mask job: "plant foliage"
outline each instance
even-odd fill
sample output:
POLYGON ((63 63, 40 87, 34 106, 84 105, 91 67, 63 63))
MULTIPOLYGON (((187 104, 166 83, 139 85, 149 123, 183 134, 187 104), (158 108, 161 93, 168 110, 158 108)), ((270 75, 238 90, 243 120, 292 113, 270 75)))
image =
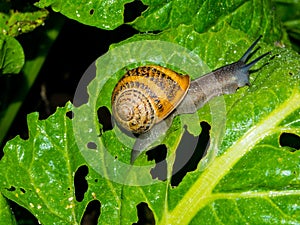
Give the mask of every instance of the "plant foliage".
MULTIPOLYGON (((300 153, 294 142, 300 142, 300 56, 290 48, 282 48, 280 42, 290 46, 285 30, 270 1, 185 1, 181 0, 169 1, 151 1, 143 0, 143 4, 148 6, 147 10, 129 24, 142 32, 155 31, 156 34, 142 33, 111 47, 111 51, 123 45, 125 52, 105 63, 99 59, 95 62, 96 75, 87 88, 89 96, 88 103, 75 107, 70 103, 56 111, 53 115, 44 120, 38 120, 38 113, 28 115, 29 139, 25 140, 17 137, 7 143, 4 149, 4 156, 0 162, 0 190, 4 196, 29 210, 42 224, 80 224, 87 206, 92 202, 98 202, 100 213, 98 224, 132 224, 138 222, 137 207, 145 203, 152 213, 156 224, 300 224, 300 153), (158 164, 147 161, 147 154, 141 154, 135 165, 148 165, 143 177, 129 169, 123 171, 118 162, 129 164, 132 141, 128 139, 129 145, 122 144, 117 137, 119 131, 116 125, 112 130, 100 133, 101 128, 97 116, 97 108, 106 107, 111 111, 110 98, 112 90, 121 74, 109 74, 110 66, 136 52, 125 44, 138 41, 157 40, 178 44, 196 54, 212 69, 238 60, 248 47, 261 33, 264 38, 259 44, 261 48, 255 51, 251 58, 255 58, 265 52, 272 51, 271 55, 257 64, 251 73, 251 86, 241 88, 234 94, 223 96, 224 110, 220 115, 227 115, 216 123, 210 113, 212 105, 208 104, 197 112, 197 120, 184 126, 176 119, 167 134, 160 142, 167 147, 166 174, 171 175, 176 157, 175 153, 186 130, 195 135, 200 132, 195 130, 194 124, 204 121, 211 125, 210 136, 210 144, 206 156, 198 163, 197 168, 187 173, 176 187, 172 186, 172 177, 157 179, 151 176, 158 164), (143 179, 153 180, 152 185, 127 185, 106 178, 103 174, 109 175, 110 169, 116 175, 132 181, 143 179), (76 173, 83 168, 87 168, 86 176, 80 181, 87 186, 83 196, 79 198, 76 173), (80 136, 76 132, 75 121, 80 122, 80 136), (105 156, 106 151, 114 156, 113 161, 105 156), (72 119, 68 116, 70 112, 74 113, 72 119)), ((113 29, 122 24, 124 5, 131 1, 88 1, 84 3, 76 1, 53 1, 42 0, 35 4, 40 7, 52 6, 53 10, 82 23, 105 29, 113 29)), ((5 225, 15 223, 6 207, 6 202, 0 200, 0 204, 4 206, 0 221, 6 221, 5 225)), ((151 54, 151 49, 145 49, 144 55, 151 54)))

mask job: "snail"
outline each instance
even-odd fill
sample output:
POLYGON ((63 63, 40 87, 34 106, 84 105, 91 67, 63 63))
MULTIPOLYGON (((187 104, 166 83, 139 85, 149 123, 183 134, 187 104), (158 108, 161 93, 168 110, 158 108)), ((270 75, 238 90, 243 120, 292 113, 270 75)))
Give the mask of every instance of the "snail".
POLYGON ((134 145, 131 155, 131 165, 139 155, 151 145, 153 141, 168 129, 174 117, 179 114, 186 113, 194 113, 212 98, 221 95, 234 93, 238 88, 250 84, 249 79, 249 69, 261 59, 271 52, 267 52, 246 65, 246 62, 253 49, 261 38, 261 35, 249 48, 241 58, 236 62, 222 67, 191 81, 188 75, 182 75, 162 66, 152 65, 141 66, 127 71, 114 88, 111 99, 112 109, 112 115, 118 126, 134 134, 139 135, 134 145), (161 123, 164 119, 165 123, 161 123))

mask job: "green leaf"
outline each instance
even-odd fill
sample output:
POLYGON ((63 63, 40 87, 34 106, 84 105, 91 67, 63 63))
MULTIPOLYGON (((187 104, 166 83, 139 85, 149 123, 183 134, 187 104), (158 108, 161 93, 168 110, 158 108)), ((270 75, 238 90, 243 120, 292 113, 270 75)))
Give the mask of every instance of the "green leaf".
MULTIPOLYGON (((122 218, 125 224, 134 222, 130 214, 134 214, 136 205, 142 202, 146 202, 154 214, 156 224, 238 224, 242 223, 259 224, 278 224, 283 220, 288 224, 300 222, 300 208, 295 206, 299 205, 300 185, 299 166, 300 162, 299 151, 294 152, 279 144, 280 135, 285 132, 300 136, 300 129, 298 121, 300 109, 300 73, 299 56, 295 53, 282 49, 273 49, 272 53, 275 57, 264 66, 251 75, 252 83, 251 88, 242 88, 235 94, 224 97, 226 104, 226 129, 224 135, 218 137, 218 129, 224 125, 211 122, 209 107, 205 107, 199 111, 199 118, 208 121, 212 126, 211 138, 213 143, 208 151, 208 155, 212 152, 214 157, 206 163, 204 158, 199 165, 199 169, 186 175, 182 183, 176 188, 169 188, 170 180, 149 186, 134 187, 126 186, 124 188, 122 205, 124 210, 122 218)), ((205 53, 197 47, 194 51, 202 52, 205 62, 208 58, 211 66, 217 65, 220 58, 233 59, 244 52, 240 48, 232 47, 221 40, 230 40, 226 35, 232 35, 236 37, 235 42, 239 43, 243 39, 237 31, 228 28, 216 33, 199 35, 187 27, 181 26, 177 30, 165 32, 160 35, 161 40, 165 40, 177 33, 176 40, 186 47, 191 48, 193 42, 199 43, 206 42, 205 53), (213 53, 219 50, 219 48, 223 50, 222 56, 213 53), (189 36, 188 40, 184 41, 184 37, 189 36), (189 35, 185 33, 189 30, 189 35)), ((156 37, 143 35, 129 40, 135 41, 143 39, 150 39, 156 37)), ((170 147, 170 142, 166 139, 163 143, 170 147)), ((262 47, 265 53, 267 48, 262 47)), ((181 138, 180 134, 177 138, 181 138)))
MULTIPOLYGON (((112 91, 117 81, 127 69, 148 63, 154 63, 169 67, 177 71, 189 73, 193 80, 208 71, 238 60, 254 39, 247 36, 243 29, 250 29, 249 24, 242 29, 233 27, 230 23, 220 22, 216 29, 200 34, 197 27, 192 24, 176 26, 156 35, 147 34, 137 35, 132 38, 112 47, 108 53, 98 59, 94 64, 96 76, 88 85, 89 102, 78 107, 72 107, 70 103, 45 120, 39 121, 37 113, 28 115, 29 139, 24 141, 18 137, 8 142, 4 150, 5 154, 0 163, 0 189, 4 196, 26 208, 44 224, 80 224, 85 208, 90 201, 97 200, 101 203, 99 224, 131 224, 137 221, 137 205, 145 202, 154 214, 155 224, 255 224, 300 224, 300 168, 299 149, 283 146, 280 142, 283 132, 300 137, 299 117, 300 109, 300 74, 299 55, 290 50, 274 47, 271 41, 282 32, 262 24, 263 29, 270 28, 272 35, 266 32, 264 41, 259 42, 260 49, 254 51, 253 59, 265 52, 272 50, 272 56, 261 61, 253 68, 251 75, 251 86, 240 88, 236 93, 215 99, 206 105, 193 116, 198 117, 188 124, 188 119, 178 116, 167 134, 159 139, 159 143, 165 144, 167 151, 165 180, 160 180, 152 177, 151 173, 163 163, 149 162, 145 153, 141 155, 135 165, 130 166, 130 150, 135 139, 125 136, 116 125, 113 130, 101 132, 102 127, 98 120, 97 113, 99 107, 106 107, 111 110, 110 100, 112 91), (197 169, 188 173, 177 187, 171 187, 171 176, 175 171, 173 167, 176 156, 175 152, 184 133, 183 125, 187 125, 187 130, 194 134, 200 133, 194 125, 204 120, 211 125, 210 138, 211 142, 206 155, 200 162, 197 169), (89 174, 85 177, 88 187, 81 201, 77 197, 78 193, 74 184, 76 171, 82 166, 87 166, 89 174), (159 48, 161 42, 169 47, 172 43, 177 47, 171 48, 159 48), (74 115, 70 120, 65 114, 72 111, 74 115), (173 49, 186 48, 179 54, 173 49), (208 66, 202 68, 199 58, 208 66)), ((263 32, 256 22, 249 34, 253 35, 254 31, 263 32)), ((159 5, 159 1, 148 1, 154 5, 159 5)), ((264 9, 259 14, 270 12, 264 9)))
MULTIPOLYGON (((261 208, 273 206, 261 202, 263 198, 267 198, 268 202, 277 200, 287 208, 298 203, 299 193, 299 153, 289 152, 279 145, 278 140, 284 129, 299 136, 299 127, 293 130, 289 127, 297 118, 300 108, 299 76, 300 68, 298 55, 286 50, 273 48, 272 53, 275 57, 264 67, 262 62, 257 65, 258 70, 251 75, 252 83, 251 88, 241 88, 237 93, 224 97, 226 105, 226 124, 221 124, 225 120, 211 121, 209 104, 199 111, 199 121, 206 120, 212 125, 211 137, 212 143, 208 152, 209 160, 204 159, 199 165, 200 170, 188 174, 177 188, 170 188, 170 178, 165 182, 155 182, 150 186, 142 186, 138 187, 124 186, 122 206, 122 223, 126 224, 135 222, 136 205, 145 201, 154 213, 157 224, 201 224, 204 214, 215 215, 229 221, 232 217, 224 212, 216 212, 212 206, 220 204, 221 208, 233 201, 232 206, 236 211, 241 210, 244 214, 233 217, 239 223, 259 211, 254 204, 262 204, 261 208), (247 173, 260 165, 257 176, 249 176, 247 173), (244 201, 251 201, 252 212, 244 203, 240 206, 239 197, 244 201), (271 147, 265 146, 263 142, 272 137, 271 147), (224 133, 217 131, 224 125, 226 129, 224 133), (274 173, 279 170, 284 171, 275 178, 274 173), (275 153, 269 152, 268 148, 275 149, 275 153), (266 152, 265 156, 260 155, 256 152, 266 152), (265 164, 267 158, 271 164, 265 164), (285 165, 286 160, 291 163, 285 165), (229 185, 228 189, 221 189, 229 185), (276 163, 279 159, 282 164, 276 163), (232 191, 236 194, 231 197, 232 191)), ((198 34, 190 26, 181 26, 176 29, 170 30, 155 36, 151 35, 139 35, 112 48, 111 56, 96 62, 96 77, 89 86, 89 103, 74 111, 80 124, 77 135, 83 139, 82 146, 87 144, 87 140, 97 142, 97 146, 103 149, 103 153, 91 154, 85 157, 96 170, 103 174, 104 169, 114 171, 120 171, 117 175, 135 182, 141 182, 147 175, 146 170, 144 176, 137 176, 140 171, 146 168, 136 167, 140 170, 121 173, 123 167, 118 165, 106 155, 108 150, 118 160, 129 163, 129 153, 132 142, 125 142, 126 136, 119 133, 116 125, 113 131, 103 132, 100 143, 91 134, 97 132, 97 125, 98 121, 93 110, 103 106, 110 108, 110 95, 117 80, 124 72, 123 68, 128 62, 129 68, 148 62, 147 56, 155 62, 155 55, 159 56, 161 63, 166 64, 175 56, 165 53, 166 49, 160 48, 160 53, 156 52, 155 45, 147 48, 145 43, 135 48, 134 43, 144 40, 158 39, 162 41, 174 41, 198 53, 213 68, 226 64, 238 59, 250 45, 251 41, 245 42, 244 34, 229 27, 215 33, 198 34), (103 158, 103 164, 93 164, 93 158, 103 158), (222 40, 230 40, 232 36, 236 37, 233 45, 222 40), (134 44, 126 47, 129 42, 134 44), (137 51, 142 51, 141 57, 137 51), (176 33, 176 40, 172 39, 176 33), (203 47, 200 43, 207 43, 203 47), (121 72, 117 70, 118 65, 121 72)), ((177 129, 180 124, 175 123, 162 142, 168 147, 168 174, 172 174, 172 167, 174 160, 174 152, 178 145, 183 133, 183 129, 177 129)), ((266 212, 262 210, 260 216, 264 217, 266 213, 271 213, 272 221, 278 221, 280 217, 275 208, 266 212)), ((297 212, 286 211, 292 215, 285 218, 287 221, 298 222, 297 212)), ((261 42, 262 50, 255 53, 258 55, 271 49, 261 42)), ((137 165, 145 165, 147 155, 142 155, 137 165)), ((259 224, 263 223, 263 219, 258 218, 252 219, 259 224)), ((118 178, 108 175, 109 180, 118 178)), ((204 224, 215 224, 206 221, 204 224)))
POLYGON ((72 109, 71 103, 63 108, 59 108, 55 114, 47 119, 39 121, 37 112, 28 116, 29 134, 29 140, 23 140, 18 137, 8 143, 4 150, 5 155, 0 162, 0 175, 1 190, 5 196, 29 210, 43 224, 80 224, 85 208, 90 201, 101 200, 101 214, 103 214, 99 222, 103 221, 108 224, 116 224, 119 219, 117 210, 120 206, 121 185, 112 183, 108 180, 103 179, 90 168, 86 177, 88 189, 85 193, 83 200, 77 200, 76 195, 80 194, 75 190, 74 183, 74 175, 79 167, 86 164, 76 144, 72 128, 72 120, 65 115, 72 109))
MULTIPOLYGON (((125 135, 119 136, 117 126, 114 130, 105 132, 99 138, 100 130, 96 110, 104 105, 110 108, 110 94, 118 78, 125 70, 119 69, 115 75, 111 66, 119 66, 118 62, 135 56, 134 49, 124 43, 122 51, 112 57, 102 58, 96 62, 96 77, 89 86, 89 103, 75 109, 69 104, 47 119, 39 121, 37 113, 28 116, 29 140, 22 140, 18 137, 7 143, 4 156, 0 163, 0 178, 1 190, 5 196, 26 208, 44 224, 79 224, 86 205, 93 200, 99 200, 101 204, 101 214, 98 223, 113 224, 129 224, 137 221, 136 206, 142 202, 147 203, 155 217, 156 224, 213 224, 218 223, 229 224, 247 223, 260 224, 264 223, 275 224, 282 219, 282 212, 287 223, 299 223, 299 173, 299 151, 291 152, 288 148, 280 146, 278 141, 283 131, 300 136, 298 117, 300 110, 299 74, 300 68, 298 55, 288 50, 272 48, 274 57, 266 66, 261 61, 251 75, 252 86, 241 88, 236 94, 225 96, 226 116, 225 133, 217 138, 217 130, 222 124, 213 124, 210 115, 209 104, 199 111, 199 121, 206 120, 212 125, 211 140, 217 139, 207 152, 214 152, 213 156, 203 167, 203 160, 196 171, 188 173, 178 187, 170 188, 170 177, 175 156, 174 152, 182 136, 183 131, 180 120, 174 123, 166 138, 162 140, 168 148, 167 169, 168 177, 166 181, 152 180, 150 172, 155 165, 148 162, 149 166, 137 166, 146 162, 145 153, 134 167, 129 166, 131 141, 124 145, 125 135), (87 178, 88 188, 81 202, 76 200, 74 181, 74 174, 81 165, 89 166, 87 178), (121 191, 122 183, 130 184, 152 182, 152 185, 140 186, 125 185, 121 191), (75 118, 69 119, 65 114, 72 110, 75 118), (89 143, 96 146, 96 150, 90 148, 89 143)), ((244 34, 229 27, 215 33, 198 34, 191 27, 181 26, 177 29, 168 31, 156 36, 157 39, 178 42, 199 55, 214 68, 225 63, 223 57, 229 63, 239 58, 252 41, 244 38, 244 34), (204 47, 197 47, 200 42, 209 43, 204 47), (223 48, 222 55, 213 55, 223 48), (181 34, 173 40, 173 33, 181 34), (229 38, 235 36, 234 40, 229 38)), ((139 35, 132 39, 130 43, 137 40, 154 39, 153 35, 139 35)), ((254 54, 253 58, 271 48, 260 42, 261 49, 254 54)), ((148 49, 139 49, 146 54, 156 54, 155 47, 148 49)), ((166 58, 163 52, 160 60, 168 62, 172 57, 166 58)), ((130 67, 137 65, 131 61, 130 67)), ((111 51, 118 49, 116 45, 111 51)))
POLYGON ((25 63, 25 59, 23 49, 19 42, 13 38, 21 34, 29 32, 33 30, 39 26, 43 25, 46 18, 48 14, 48 10, 42 10, 31 12, 21 12, 10 10, 10 6, 9 3, 3 3, 1 10, 4 10, 0 14, 0 27, 1 31, 0 38, 0 75, 5 74, 18 74, 21 70, 25 63))
POLYGON ((65 1, 51 0, 41 0, 35 4, 35 5, 41 8, 51 6, 54 11, 59 12, 71 19, 73 19, 85 24, 103 29, 111 30, 123 24, 124 4, 134 1, 132 0, 106 1, 89 0, 81 1, 73 1, 69 0, 65 1))
POLYGON ((22 68, 24 64, 25 56, 24 58, 24 53, 22 47, 17 40, 12 37, 4 35, 0 35, 0 74, 15 74, 19 73, 22 68))
MULTIPOLYGON (((300 39, 300 18, 299 20, 300 12, 300 2, 298 1, 283 1, 277 0, 276 3, 277 11, 285 28, 290 36, 294 39, 299 41, 300 39)), ((293 47, 299 51, 299 46, 295 42, 293 46, 293 47)))
POLYGON ((28 12, 22 13, 18 12, 12 13, 5 24, 6 25, 3 31, 6 34, 13 37, 17 36, 23 33, 27 33, 32 31, 38 27, 44 24, 45 20, 46 19, 48 15, 48 11, 44 9, 38 11, 32 12, 28 12))
POLYGON ((258 36, 263 31, 269 34, 266 38, 271 41, 277 40, 281 37, 280 24, 273 10, 270 1, 261 2, 263 1, 215 1, 191 0, 187 1, 183 0, 177 0, 173 1, 160 1, 160 3, 151 1, 142 1, 150 7, 139 17, 131 23, 132 26, 142 32, 151 31, 160 31, 176 27, 182 24, 195 26, 195 31, 200 33, 210 31, 216 31, 222 28, 224 24, 228 24, 235 29, 239 29, 250 35, 254 35, 258 36))
POLYGON ((15 225, 17 224, 15 219, 8 204, 6 199, 0 194, 0 225, 15 225))

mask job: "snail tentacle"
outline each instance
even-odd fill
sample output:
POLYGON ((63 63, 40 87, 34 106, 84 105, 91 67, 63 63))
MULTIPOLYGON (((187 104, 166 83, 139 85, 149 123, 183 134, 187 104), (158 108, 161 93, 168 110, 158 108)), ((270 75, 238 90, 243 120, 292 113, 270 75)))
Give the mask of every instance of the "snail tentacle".
POLYGON ((190 87, 186 96, 182 102, 177 109, 179 108, 186 113, 193 113, 214 97, 219 96, 225 94, 230 94, 235 93, 237 89, 246 85, 250 85, 249 76, 249 69, 253 66, 260 60, 266 56, 270 54, 270 52, 265 53, 252 61, 248 65, 246 62, 252 50, 261 38, 261 35, 249 48, 239 61, 233 63, 215 70, 192 81, 190 87), (191 98, 194 105, 194 107, 186 107, 190 104, 191 98), (188 110, 191 109, 191 111, 188 110))
POLYGON ((257 44, 262 37, 262 35, 260 35, 251 45, 240 59, 239 61, 245 63, 247 60, 253 49, 257 44))
POLYGON ((252 61, 249 63, 245 65, 244 66, 242 69, 242 70, 247 71, 255 64, 260 60, 266 56, 270 54, 271 54, 271 52, 267 52, 265 53, 252 61))

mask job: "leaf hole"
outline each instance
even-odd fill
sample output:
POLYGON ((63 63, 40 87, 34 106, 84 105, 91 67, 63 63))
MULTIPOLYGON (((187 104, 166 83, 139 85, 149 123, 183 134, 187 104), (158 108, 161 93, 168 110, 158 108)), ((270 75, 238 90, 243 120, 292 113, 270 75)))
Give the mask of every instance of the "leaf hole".
POLYGON ((98 223, 98 219, 101 213, 101 204, 99 200, 92 200, 94 201, 90 201, 86 208, 83 216, 81 221, 81 225, 97 225, 98 223))
MULTIPOLYGON (((18 204, 14 202, 9 200, 9 205, 17 222, 16 224, 28 224, 35 225, 40 224, 36 218, 32 213, 25 208, 24 208, 18 204)), ((6 224, 5 222, 4 224, 6 224)))
POLYGON ((200 161, 205 155, 207 147, 208 146, 210 137, 209 133, 211 126, 206 122, 201 122, 200 125, 202 129, 201 133, 200 133, 199 137, 195 137, 187 132, 185 132, 176 152, 176 156, 175 161, 173 167, 173 175, 171 179, 171 186, 178 186, 184 177, 188 172, 196 170, 198 165, 200 161))
POLYGON ((66 115, 69 119, 73 119, 74 117, 74 113, 72 111, 68 111, 67 113, 66 111, 66 115))
POLYGON ((146 10, 148 7, 141 2, 143 1, 138 1, 136 0, 130 3, 125 4, 124 15, 124 21, 125 23, 133 21, 135 19, 140 16, 142 12, 146 10))
POLYGON ((86 175, 87 177, 89 170, 88 172, 88 167, 85 165, 81 166, 80 166, 75 173, 74 177, 75 195, 77 201, 80 202, 83 200, 85 192, 86 192, 88 188, 88 184, 86 179, 86 175))
POLYGON ((20 190, 24 195, 26 192, 24 188, 20 188, 20 190))
POLYGON ((93 15, 94 13, 94 9, 91 9, 89 12, 90 15, 93 15))
POLYGON ((11 188, 7 188, 5 189, 11 192, 15 191, 17 189, 13 186, 9 187, 11 188))
POLYGON ((154 168, 151 169, 151 172, 150 172, 153 179, 158 178, 156 179, 162 180, 166 180, 167 176, 167 164, 165 158, 166 160, 167 153, 167 149, 165 145, 160 145, 146 152, 149 161, 154 160, 156 164, 154 168))
POLYGON ((293 152, 300 149, 300 137, 297 135, 290 133, 283 133, 280 135, 279 142, 281 147, 287 147, 291 148, 290 151, 293 152))
POLYGON ((292 76, 294 75, 293 72, 289 72, 289 75, 292 76))
POLYGON ((139 203, 137 206, 138 223, 133 223, 133 225, 155 225, 155 222, 153 213, 151 209, 149 208, 147 203, 143 202, 139 203))
POLYGON ((276 54, 272 56, 271 55, 270 60, 272 60, 277 56, 279 55, 277 54, 276 54))
POLYGON ((93 150, 97 149, 97 147, 96 143, 92 142, 89 142, 88 141, 87 146, 89 149, 93 149, 93 150))
POLYGON ((96 68, 95 63, 92 63, 85 72, 82 77, 76 89, 73 101, 73 105, 76 107, 78 107, 82 105, 87 103, 89 98, 89 95, 87 91, 87 87, 91 81, 95 78, 96 72, 96 68))
POLYGON ((107 107, 103 106, 97 110, 98 120, 98 121, 102 126, 102 132, 100 132, 100 134, 103 134, 101 133, 109 130, 112 130, 113 127, 112 122, 112 117, 110 112, 107 107))

